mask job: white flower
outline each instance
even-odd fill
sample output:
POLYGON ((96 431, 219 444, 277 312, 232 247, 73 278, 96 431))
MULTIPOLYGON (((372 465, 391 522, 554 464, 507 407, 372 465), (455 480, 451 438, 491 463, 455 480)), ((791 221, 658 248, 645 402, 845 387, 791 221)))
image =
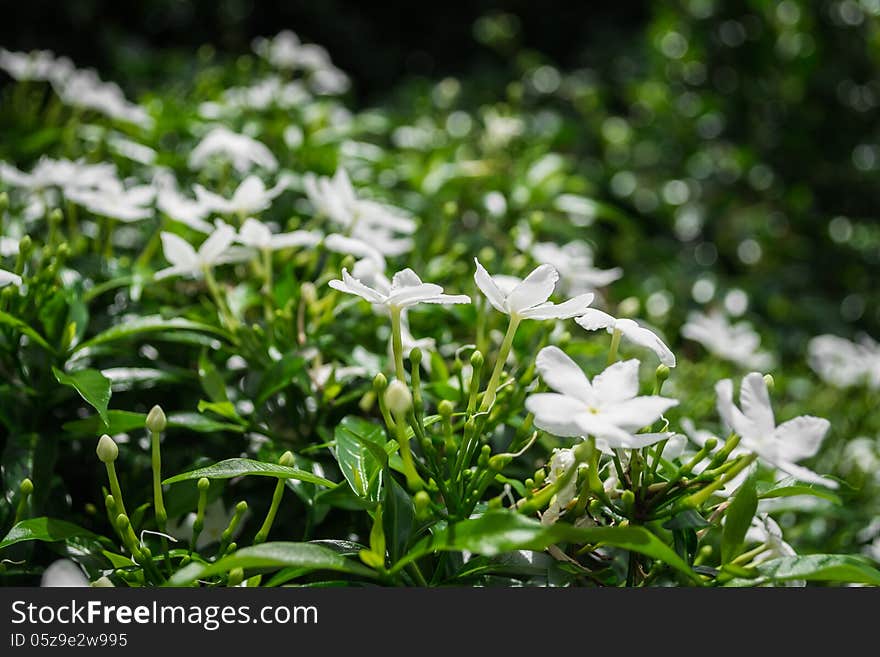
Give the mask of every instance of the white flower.
POLYGON ((675 356, 664 342, 654 332, 640 326, 633 320, 624 318, 619 319, 596 309, 586 309, 585 314, 575 319, 576 323, 586 330, 590 331, 605 328, 610 335, 619 330, 621 335, 637 345, 648 348, 655 352, 660 359, 661 363, 670 367, 675 367, 676 363, 675 356))
POLYGON ((19 252, 20 244, 20 239, 11 237, 0 237, 0 257, 16 256, 19 252))
POLYGON ((412 249, 412 240, 405 237, 397 237, 397 234, 410 235, 416 230, 416 222, 411 218, 403 215, 402 210, 370 200, 359 198, 344 168, 340 167, 332 178, 307 174, 302 179, 303 187, 309 200, 316 210, 344 228, 350 236, 367 243, 386 256, 402 255, 412 249))
POLYGON ((542 378, 555 393, 540 393, 528 396, 525 407, 534 415, 534 425, 556 436, 575 437, 591 435, 606 442, 612 448, 641 448, 667 438, 665 433, 634 435, 634 432, 653 423, 668 409, 678 404, 677 400, 658 396, 638 396, 639 383, 638 374, 639 362, 635 359, 614 363, 590 382, 577 364, 558 348, 550 346, 540 350, 536 362, 536 367, 542 378))
POLYGON ((0 47, 0 69, 4 70, 11 76, 20 81, 28 80, 35 81, 51 81, 61 80, 70 75, 75 69, 71 60, 65 57, 56 57, 53 52, 46 50, 39 50, 27 53, 9 51, 0 47))
POLYGON ((349 83, 348 77, 340 70, 334 66, 326 49, 316 44, 303 44, 295 33, 285 29, 272 39, 258 38, 253 41, 253 50, 277 69, 292 71, 300 70, 311 74, 310 81, 317 93, 341 93, 348 89, 349 83))
POLYGON ((300 230, 284 233, 273 234, 267 225, 253 218, 247 218, 238 232, 237 241, 242 244, 254 248, 273 251, 288 248, 317 245, 322 240, 322 234, 312 231, 300 230))
POLYGON ((199 277, 203 275, 205 270, 220 264, 238 261, 245 255, 230 248, 236 237, 236 230, 226 223, 218 222, 213 232, 202 244, 197 251, 185 240, 176 234, 163 231, 160 236, 165 257, 172 266, 159 271, 155 274, 154 279, 158 280, 173 276, 188 276, 199 277))
POLYGON ((120 155, 135 162, 149 166, 154 164, 158 156, 157 151, 145 145, 118 134, 112 134, 107 139, 107 143, 110 148, 120 155))
POLYGON ((6 270, 0 269, 0 288, 4 287, 10 284, 21 286, 22 280, 20 276, 12 272, 6 270))
POLYGON ((811 368, 825 381, 839 387, 847 387, 866 383, 873 389, 880 389, 880 345, 865 334, 858 343, 833 335, 821 335, 812 339, 808 346, 808 361, 811 368))
POLYGON ((270 203, 287 188, 288 179, 282 179, 273 187, 267 189, 261 179, 251 174, 235 190, 231 199, 227 199, 198 185, 194 186, 197 199, 204 207, 222 214, 236 214, 241 215, 256 214, 269 207, 270 203))
POLYGON ((33 190, 40 190, 56 186, 64 190, 83 188, 105 188, 118 184, 115 166, 107 163, 89 164, 80 161, 56 160, 44 156, 39 160, 30 173, 25 173, 10 165, 0 161, 0 180, 12 186, 33 190))
POLYGON ((774 363, 770 353, 758 351, 760 344, 760 336, 756 333, 748 322, 741 322, 731 325, 723 314, 716 310, 707 315, 695 311, 689 315, 687 323, 682 327, 681 334, 686 338, 699 342, 711 352, 720 357, 744 367, 758 369, 767 369, 774 363))
MULTIPOLYGON (((563 513, 565 509, 574 499, 577 493, 577 476, 572 474, 565 486, 557 491, 548 507, 541 517, 541 524, 548 525, 555 523, 563 513)), ((553 484, 566 477, 576 464, 576 459, 572 448, 553 449, 549 465, 549 473, 547 477, 548 483, 553 484)))
POLYGON ((768 549, 753 561, 759 563, 771 559, 797 555, 796 551, 784 540, 782 530, 774 519, 764 513, 753 518, 745 538, 745 542, 766 543, 768 549))
POLYGON ((274 172, 278 167, 277 160, 268 148, 262 143, 248 136, 235 133, 224 127, 220 126, 212 129, 190 153, 189 162, 190 168, 201 170, 212 157, 219 157, 228 159, 239 173, 245 173, 253 166, 259 166, 274 172))
POLYGON ((117 219, 124 222, 131 222, 145 219, 153 215, 152 203, 155 196, 155 189, 149 185, 139 185, 126 189, 121 182, 115 181, 117 183, 97 189, 71 188, 66 190, 66 196, 75 203, 84 207, 94 214, 117 219))
POLYGON ((173 175, 159 176, 156 181, 158 188, 156 199, 157 208, 173 220, 183 224, 199 232, 207 234, 213 232, 214 226, 205 220, 212 210, 204 204, 197 200, 186 197, 180 193, 173 175))
POLYGON ((386 260, 379 250, 362 240, 335 233, 327 236, 324 240, 324 247, 330 251, 355 256, 358 260, 354 267, 353 274, 356 278, 365 279, 377 273, 384 273, 386 269, 386 260))
POLYGON ((410 268, 395 273, 387 290, 381 291, 367 286, 359 280, 350 275, 346 269, 342 269, 342 280, 334 279, 329 282, 330 287, 340 291, 358 296, 376 305, 391 308, 407 308, 421 303, 442 304, 446 305, 453 304, 470 303, 470 298, 465 295, 451 295, 443 294, 443 289, 440 285, 424 283, 410 268))
POLYGON ((529 251, 538 263, 552 265, 560 274, 562 283, 569 294, 578 294, 594 291, 600 287, 604 287, 621 278, 624 272, 620 267, 604 270, 593 267, 593 254, 588 244, 581 241, 572 241, 562 246, 549 242, 540 242, 533 245, 529 251))
POLYGON ((802 481, 837 488, 837 482, 825 478, 804 467, 796 465, 797 461, 815 456, 830 426, 829 420, 811 416, 800 416, 776 426, 765 379, 760 373, 752 372, 743 377, 740 392, 741 411, 733 402, 733 385, 730 379, 721 380, 715 385, 718 411, 725 423, 741 437, 740 446, 755 454, 765 462, 802 481))
POLYGON ((55 561, 47 567, 43 573, 41 580, 41 587, 87 587, 90 585, 88 580, 78 565, 70 559, 60 559, 55 561))
POLYGON ((120 87, 116 83, 102 81, 94 70, 76 70, 67 76, 53 80, 53 85, 61 100, 69 105, 99 112, 110 118, 137 125, 143 128, 151 128, 154 123, 143 107, 130 102, 126 99, 120 87))
POLYGON ((476 270, 474 278, 478 287, 496 310, 516 318, 541 320, 548 319, 566 319, 583 314, 594 298, 594 294, 590 293, 583 294, 557 305, 547 301, 553 292, 559 276, 556 270, 550 265, 540 265, 521 281, 513 277, 491 276, 475 257, 476 270))

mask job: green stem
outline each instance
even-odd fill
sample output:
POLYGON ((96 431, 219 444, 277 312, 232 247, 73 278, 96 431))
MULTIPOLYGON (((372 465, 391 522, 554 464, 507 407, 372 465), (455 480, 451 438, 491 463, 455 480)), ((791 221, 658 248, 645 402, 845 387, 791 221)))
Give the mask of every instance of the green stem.
POLYGON ((265 542, 273 524, 282 499, 285 486, 285 480, 278 478, 269 509, 262 525, 254 538, 253 544, 256 545, 265 542))
POLYGON ((206 266, 203 270, 205 280, 211 295, 220 313, 222 320, 227 327, 231 329, 237 328, 238 324, 237 320, 233 316, 222 295, 211 268, 206 266))
POLYGON ((265 319, 267 324, 271 322, 273 311, 272 295, 273 281, 272 258, 272 251, 268 248, 263 248, 262 252, 264 275, 263 295, 265 319))
POLYGON ((124 503, 121 490, 114 463, 111 461, 106 463, 106 467, 111 491, 114 501, 116 505, 116 509, 118 514, 128 515, 125 509, 124 503))
POLYGON ((406 382, 404 365, 403 360, 403 353, 401 329, 401 308, 397 306, 390 306, 392 330, 392 347, 395 364, 396 379, 404 383, 406 382))
POLYGON ((401 414, 396 417, 396 426, 397 440, 399 445, 401 457, 408 486, 414 493, 424 488, 424 483, 416 470, 414 460, 412 455, 406 430, 406 422, 405 415, 401 414))
POLYGON ((508 327, 497 357, 496 363, 480 407, 480 411, 486 411, 494 404, 496 393, 503 371, 506 362, 512 346, 516 331, 521 320, 519 316, 511 313, 508 327))
POLYGON ((607 365, 611 365, 616 361, 620 342, 622 333, 618 330, 613 331, 612 338, 607 361, 607 365))
POLYGON ((165 508, 161 480, 161 465, 160 438, 161 434, 158 432, 151 432, 151 454, 153 481, 154 508, 157 526, 160 531, 164 532, 166 527, 167 513, 165 508))

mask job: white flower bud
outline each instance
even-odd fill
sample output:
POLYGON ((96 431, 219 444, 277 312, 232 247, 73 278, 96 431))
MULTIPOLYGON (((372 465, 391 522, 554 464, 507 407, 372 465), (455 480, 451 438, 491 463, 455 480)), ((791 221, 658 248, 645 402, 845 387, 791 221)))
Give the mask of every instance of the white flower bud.
POLYGON ((108 435, 104 433, 99 440, 96 450, 98 458, 104 463, 113 463, 118 457, 118 447, 114 440, 108 435))
POLYGON ((160 433, 165 430, 167 424, 167 420, 163 410, 160 406, 156 405, 148 413, 145 424, 148 430, 153 433, 160 433))
POLYGON ((393 415, 404 415, 412 408, 413 402, 412 395, 407 385, 399 380, 396 379, 389 384, 385 394, 386 405, 393 415))

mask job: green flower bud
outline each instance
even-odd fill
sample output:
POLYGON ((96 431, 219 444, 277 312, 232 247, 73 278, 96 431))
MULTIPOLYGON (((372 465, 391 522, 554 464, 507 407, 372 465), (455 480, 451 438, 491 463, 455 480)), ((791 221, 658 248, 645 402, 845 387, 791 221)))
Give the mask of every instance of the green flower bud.
POLYGON ((146 420, 146 428, 153 433, 160 433, 164 431, 167 424, 167 420, 163 410, 159 405, 154 405, 148 414, 146 420))
POLYGON ((427 492, 423 490, 416 493, 413 499, 415 511, 417 517, 423 517, 428 509, 430 502, 430 498, 427 492))
POLYGON ((210 480, 205 477, 201 477, 197 483, 197 487, 199 491, 203 492, 208 490, 210 486, 210 480))
POLYGON ((763 378, 768 389, 768 391, 773 391, 775 387, 775 380, 771 374, 765 374, 763 378))
POLYGON ((280 465, 288 467, 293 466, 294 462, 294 454, 290 451, 285 451, 282 455, 279 460, 280 465))
POLYGON ((511 461, 511 457, 502 454, 493 455, 489 460, 488 466, 492 471, 498 472, 502 471, 507 464, 511 461))
POLYGON ((470 360, 471 364, 475 371, 482 367, 484 362, 484 356, 478 349, 472 353, 470 360))
POLYGON ((61 210, 56 208, 49 212, 48 216, 48 220, 50 224, 54 223, 55 224, 59 224, 63 219, 63 214, 61 210))
POLYGON ((34 488, 32 481, 28 478, 26 478, 21 481, 19 488, 21 494, 27 496, 33 492, 34 488))
POLYGON ((402 382, 396 379, 389 384, 385 394, 385 401, 387 406, 391 413, 397 416, 405 415, 411 409, 413 404, 412 395, 408 387, 402 382))
POLYGON ((663 382, 667 380, 670 374, 670 368, 664 364, 660 364, 656 369, 655 376, 658 382, 663 382))
POLYGON ((706 440, 704 444, 704 448, 709 452, 713 451, 717 447, 718 443, 718 438, 711 437, 706 440))
POLYGON ((227 586, 231 587, 235 587, 242 583, 244 579, 244 572, 242 568, 238 567, 233 569, 229 571, 227 582, 227 586))
POLYGON ((438 405, 438 413, 445 418, 449 418, 454 412, 455 406, 453 402, 449 400, 441 400, 438 405))
POLYGON ((422 358, 422 351, 418 347, 414 347, 410 352, 409 358, 412 365, 417 367, 420 365, 422 358))
POLYGON ((310 282, 306 282, 301 285, 301 298, 307 305, 311 305, 315 303, 317 299, 317 291, 315 285, 310 282))
POLYGON ((104 433, 99 440, 96 450, 97 455, 100 461, 104 463, 113 463, 118 457, 118 447, 114 440, 108 435, 104 433))
POLYGON ((5 192, 0 192, 0 214, 6 211, 9 205, 9 198, 8 193, 4 191, 5 192))
POLYGON ((453 201, 446 201, 443 206, 443 212, 446 217, 451 218, 457 215, 459 210, 457 202, 453 201))
POLYGON ((380 372, 374 377, 373 382, 373 390, 380 394, 387 388, 388 384, 387 378, 384 374, 380 372))

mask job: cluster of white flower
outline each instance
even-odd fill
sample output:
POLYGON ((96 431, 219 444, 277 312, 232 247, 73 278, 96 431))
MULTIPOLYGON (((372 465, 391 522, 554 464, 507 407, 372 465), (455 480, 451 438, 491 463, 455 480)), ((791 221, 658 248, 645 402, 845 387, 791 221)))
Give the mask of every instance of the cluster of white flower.
POLYGON ((284 30, 271 39, 258 38, 253 41, 254 52, 267 61, 274 67, 282 71, 304 73, 313 91, 318 94, 336 95, 345 92, 350 85, 349 77, 333 64, 326 49, 316 44, 303 43, 295 33, 289 30, 284 30))
POLYGON ((154 123, 144 108, 127 100, 119 86, 115 83, 103 81, 93 69, 77 69, 69 58, 55 56, 52 52, 44 50, 27 53, 13 52, 0 48, 0 67, 17 80, 44 81, 50 83, 62 101, 71 106, 98 112, 112 119, 136 125, 149 130, 154 123))
POLYGON ((693 312, 689 315, 687 323, 683 325, 681 332, 683 337, 698 342, 715 355, 743 367, 761 370, 769 369, 773 364, 772 354, 760 350, 761 338, 748 322, 742 321, 732 325, 722 312, 715 310, 707 314, 693 312))
POLYGON ((833 335, 821 335, 812 339, 808 346, 808 361, 813 370, 825 381, 839 387, 849 387, 859 385, 866 385, 873 389, 880 389, 880 344, 867 335, 863 335, 858 343, 833 335))

